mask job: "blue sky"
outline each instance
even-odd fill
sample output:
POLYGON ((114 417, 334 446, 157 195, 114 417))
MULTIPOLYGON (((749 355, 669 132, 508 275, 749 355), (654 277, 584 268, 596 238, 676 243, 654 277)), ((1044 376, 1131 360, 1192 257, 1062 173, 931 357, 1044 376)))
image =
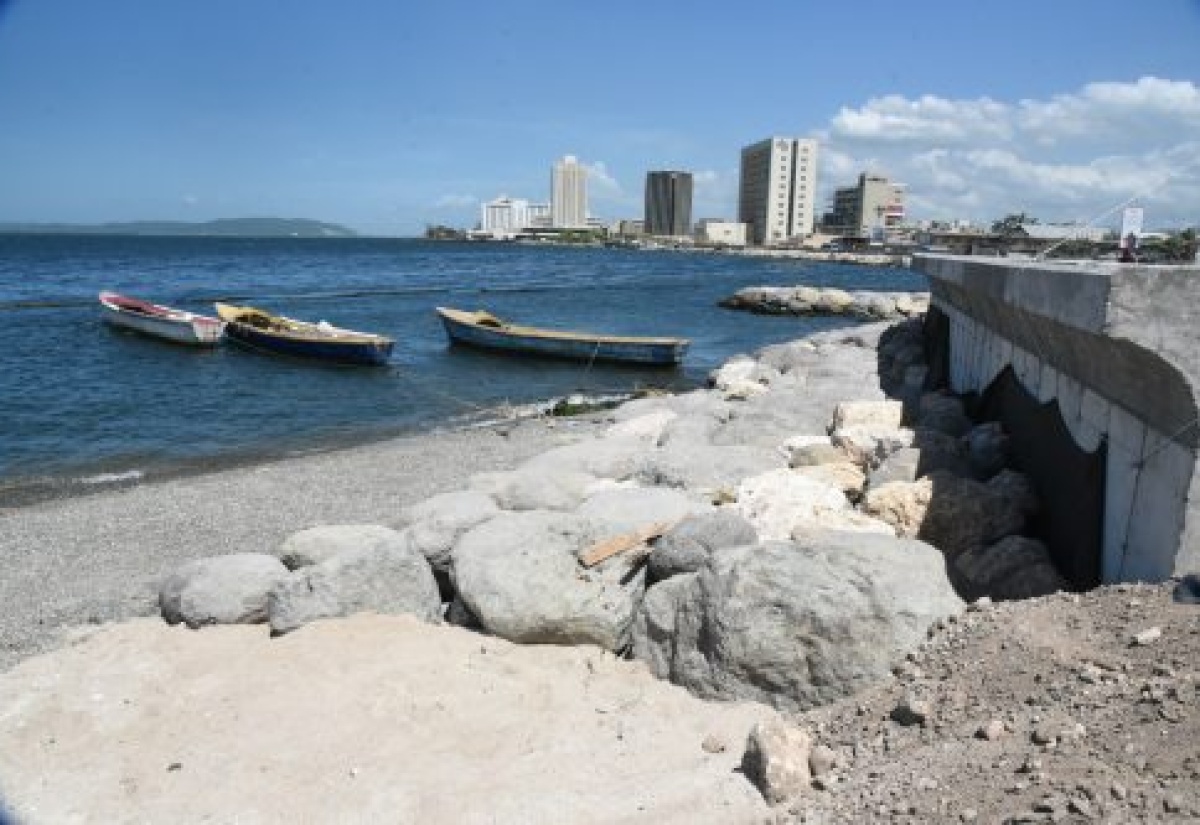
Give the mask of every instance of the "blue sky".
POLYGON ((911 218, 990 220, 1021 210, 1045 220, 1090 219, 1137 195, 1151 227, 1200 224, 1200 0, 1006 2, 716 2, 538 1, 402 3, 391 0, 0 0, 0 221, 93 222, 150 219, 192 220, 263 215, 330 220, 369 234, 416 235, 429 223, 473 226, 481 202, 505 194, 544 202, 554 159, 573 153, 590 168, 591 212, 606 219, 641 217, 643 177, 649 169, 682 168, 697 175, 694 217, 735 217, 739 148, 771 135, 812 136, 821 140, 820 189, 849 185, 861 170, 879 171, 908 186, 911 218))

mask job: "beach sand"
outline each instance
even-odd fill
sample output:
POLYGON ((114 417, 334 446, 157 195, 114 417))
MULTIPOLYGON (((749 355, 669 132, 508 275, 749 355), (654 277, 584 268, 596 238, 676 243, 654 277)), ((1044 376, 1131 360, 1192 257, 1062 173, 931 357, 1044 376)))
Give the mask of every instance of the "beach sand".
POLYGON ((763 705, 710 704, 595 647, 518 646, 455 627, 426 625, 410 617, 362 615, 318 622, 274 640, 263 625, 211 627, 195 632, 157 618, 156 589, 160 577, 188 559, 235 552, 270 552, 299 528, 326 523, 391 523, 401 507, 464 485, 471 473, 508 468, 537 453, 587 437, 610 424, 604 413, 566 419, 532 418, 469 430, 438 432, 27 506, 4 513, 0 549, 7 571, 0 583, 0 633, 5 647, 0 690, 0 821, 15 816, 20 825, 69 822, 421 823, 762 822, 767 804, 738 769, 747 734, 756 721, 777 718, 763 705))

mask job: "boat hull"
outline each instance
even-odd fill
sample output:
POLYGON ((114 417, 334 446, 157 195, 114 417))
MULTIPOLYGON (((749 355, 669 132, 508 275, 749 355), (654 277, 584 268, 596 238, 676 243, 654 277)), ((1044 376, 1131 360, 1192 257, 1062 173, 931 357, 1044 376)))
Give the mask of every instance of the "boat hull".
POLYGON ((125 298, 111 293, 101 294, 101 318, 107 324, 158 339, 190 346, 215 346, 221 339, 224 327, 222 322, 208 317, 125 298), (155 314, 131 310, 122 305, 122 301, 130 305, 136 304, 154 310, 155 314))
POLYGON ((541 330, 526 332, 504 326, 492 327, 470 322, 458 313, 439 309, 439 314, 448 336, 453 343, 494 350, 547 357, 586 361, 618 362, 654 366, 675 366, 681 361, 690 343, 682 339, 642 339, 572 333, 556 335, 551 331, 541 330))
POLYGON ((388 363, 395 341, 383 336, 336 328, 323 322, 316 324, 273 315, 251 307, 239 307, 218 303, 216 307, 218 314, 226 323, 225 336, 231 341, 252 349, 274 354, 346 364, 376 366, 388 363))
POLYGON ((381 365, 388 362, 393 348, 392 342, 355 343, 303 340, 273 335, 245 324, 233 322, 226 326, 226 336, 232 341, 252 349, 282 355, 350 364, 371 365, 381 365))

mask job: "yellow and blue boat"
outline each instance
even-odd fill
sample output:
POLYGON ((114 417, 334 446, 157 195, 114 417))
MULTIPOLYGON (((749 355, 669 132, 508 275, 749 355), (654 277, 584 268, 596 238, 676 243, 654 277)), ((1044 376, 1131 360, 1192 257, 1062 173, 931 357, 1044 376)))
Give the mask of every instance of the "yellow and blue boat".
POLYGON ((394 340, 383 336, 339 328, 322 321, 315 323, 297 320, 278 315, 254 307, 215 303, 218 316, 225 322, 225 336, 229 340, 252 349, 278 354, 331 361, 350 364, 379 365, 387 363, 394 346, 394 340))

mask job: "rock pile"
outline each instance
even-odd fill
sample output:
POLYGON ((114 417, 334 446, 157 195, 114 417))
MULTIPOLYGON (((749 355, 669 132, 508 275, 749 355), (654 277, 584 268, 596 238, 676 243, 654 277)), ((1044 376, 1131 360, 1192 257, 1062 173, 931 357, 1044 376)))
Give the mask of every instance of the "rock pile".
POLYGON ((929 306, 929 293, 854 291, 809 286, 779 287, 746 287, 719 302, 721 307, 763 314, 788 315, 840 315, 872 320, 903 320, 924 314, 929 306))
POLYGON ((757 701, 794 713, 849 698, 887 680, 932 628, 955 620, 964 607, 959 593, 1010 598, 1055 591, 1061 584, 1042 546, 1020 533, 1037 504, 1027 480, 1003 467, 1004 437, 994 426, 974 427, 954 397, 921 393, 925 372, 917 322, 826 333, 733 359, 712 374, 709 388, 677 396, 638 399, 615 410, 606 434, 549 450, 510 471, 474 475, 465 488, 399 511, 388 525, 324 525, 298 532, 279 547, 187 565, 166 579, 160 599, 165 619, 192 625, 266 621, 277 635, 316 619, 373 610, 459 624, 519 643, 588 644, 642 660, 658 675, 709 699, 757 701))

